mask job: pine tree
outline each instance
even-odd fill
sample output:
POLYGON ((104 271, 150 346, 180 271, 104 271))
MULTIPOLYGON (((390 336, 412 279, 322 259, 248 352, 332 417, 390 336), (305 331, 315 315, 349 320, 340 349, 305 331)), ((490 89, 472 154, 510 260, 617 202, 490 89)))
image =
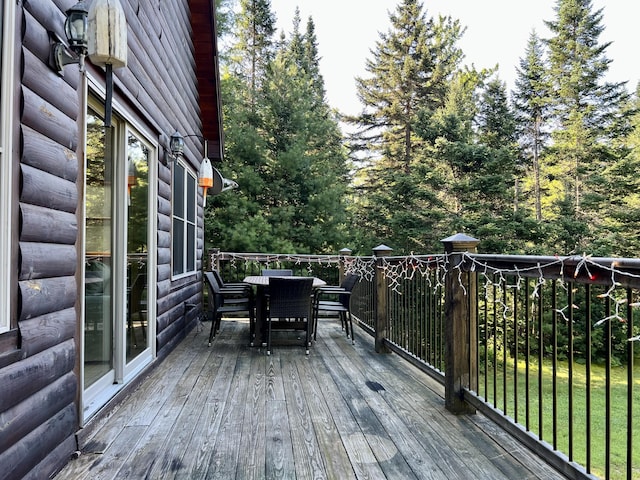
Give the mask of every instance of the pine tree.
POLYGON ((474 231, 483 242, 483 251, 499 253, 517 250, 520 240, 516 224, 523 220, 518 209, 516 163, 517 156, 516 127, 515 118, 508 101, 505 83, 494 77, 486 85, 482 93, 477 118, 477 143, 481 150, 481 160, 476 171, 472 172, 472 190, 475 194, 475 202, 479 215, 479 221, 474 231))
MULTIPOLYGON (((206 219, 207 237, 217 247, 237 251, 331 253, 344 244, 345 207, 344 203, 348 171, 337 120, 324 100, 323 80, 318 67, 317 49, 312 19, 308 24, 308 30, 304 35, 299 31, 300 19, 297 13, 290 41, 283 36, 277 43, 266 37, 259 43, 270 48, 272 58, 259 67, 263 70, 259 83, 243 73, 242 65, 253 65, 251 50, 245 52, 245 58, 232 59, 224 70, 222 86, 226 139, 226 164, 219 167, 224 175, 237 181, 239 189, 212 199, 207 205, 206 219)), ((238 28, 241 33, 252 23, 246 17, 264 19, 268 24, 272 16, 266 10, 257 16, 255 10, 243 10, 238 17, 238 28)), ((244 2, 244 5, 265 5, 269 2, 244 2)), ((253 29, 262 32, 271 31, 265 26, 258 26, 253 29)), ((239 45, 244 42, 240 33, 239 45)))
POLYGON ((242 0, 234 22, 227 32, 230 40, 230 54, 221 57, 221 91, 225 132, 225 163, 216 166, 226 178, 230 178, 239 184, 239 189, 212 198, 207 202, 205 214, 205 238, 207 245, 237 251, 267 251, 272 233, 272 227, 263 214, 263 207, 266 178, 266 144, 261 110, 260 106, 264 103, 262 97, 262 80, 265 76, 268 64, 275 51, 273 36, 275 29, 275 16, 270 12, 270 0, 242 0))
POLYGON ((554 122, 559 126, 552 134, 553 146, 545 166, 546 174, 551 178, 548 187, 550 193, 549 204, 557 217, 562 217, 553 244, 562 244, 567 251, 576 249, 585 250, 604 227, 601 221, 603 209, 607 208, 608 184, 602 173, 615 161, 616 156, 611 147, 612 137, 619 132, 621 119, 620 112, 627 99, 624 84, 603 82, 610 60, 604 55, 609 43, 599 43, 599 37, 603 30, 602 22, 603 16, 602 9, 593 11, 591 0, 558 0, 555 9, 558 19, 546 22, 553 35, 548 41, 550 70, 554 100, 554 122))
POLYGON ((271 12, 271 0, 240 0, 240 12, 237 18, 236 41, 232 48, 234 55, 234 63, 239 67, 236 71, 250 86, 247 92, 249 105, 254 112, 259 99, 257 97, 261 87, 261 82, 265 75, 267 67, 274 54, 275 15, 271 12))
POLYGON ((609 167, 605 175, 609 179, 610 207, 605 220, 608 234, 600 237, 599 245, 607 245, 600 248, 609 255, 623 257, 638 257, 640 250, 640 177, 637 172, 640 171, 640 83, 633 97, 629 102, 625 112, 629 119, 629 130, 626 135, 622 135, 616 143, 619 160, 609 167))
POLYGON ((462 55, 457 43, 463 31, 459 23, 448 17, 428 18, 422 4, 416 0, 403 0, 390 15, 391 26, 387 33, 381 33, 372 57, 365 62, 369 77, 356 79, 358 95, 364 107, 362 115, 349 119, 360 129, 352 139, 354 148, 370 153, 364 160, 364 170, 358 174, 359 192, 356 208, 362 230, 370 233, 368 242, 388 242, 399 250, 426 249, 424 234, 437 219, 429 211, 429 202, 434 200, 433 193, 424 188, 423 167, 425 143, 416 131, 416 126, 423 112, 434 112, 445 103, 449 83, 460 66, 462 55))
POLYGON ((523 167, 532 170, 535 218, 538 222, 542 221, 541 184, 540 171, 540 157, 548 138, 550 110, 550 89, 544 53, 544 45, 534 30, 530 35, 527 45, 524 58, 521 58, 515 82, 515 90, 513 94, 514 113, 516 118, 518 135, 523 155, 523 167))
POLYGON ((303 34, 299 31, 300 19, 296 12, 291 39, 276 56, 269 69, 265 108, 266 127, 270 134, 269 156, 273 169, 269 172, 271 198, 273 202, 271 214, 281 218, 277 223, 282 230, 279 237, 290 239, 296 251, 315 252, 335 251, 336 246, 343 241, 345 212, 343 204, 348 180, 347 175, 346 155, 343 149, 337 121, 324 98, 323 79, 319 72, 314 24, 311 18, 307 24, 307 31, 303 34))

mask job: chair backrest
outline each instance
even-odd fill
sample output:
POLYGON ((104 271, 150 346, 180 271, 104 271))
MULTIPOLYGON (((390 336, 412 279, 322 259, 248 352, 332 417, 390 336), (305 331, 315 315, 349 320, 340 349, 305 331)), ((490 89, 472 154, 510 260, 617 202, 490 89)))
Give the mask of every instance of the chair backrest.
POLYGON ((273 277, 269 279, 269 312, 271 317, 284 318, 309 318, 311 309, 313 285, 313 278, 285 278, 273 277))
POLYGON ((360 275, 352 274, 347 274, 345 278, 341 284, 341 287, 350 292, 351 292, 360 278, 360 275))
POLYGON ((224 282, 219 272, 219 271, 214 269, 211 273, 212 273, 215 279, 220 287, 224 287, 224 282))
POLYGON ((293 276, 293 270, 289 269, 264 269, 260 272, 262 276, 293 276))
POLYGON ((206 283, 209 288, 209 305, 214 312, 223 305, 224 299, 217 281, 216 280, 214 274, 211 272, 205 272, 205 277, 206 283))
MULTIPOLYGON (((360 275, 352 274, 347 274, 347 275, 341 284, 341 287, 345 289, 348 292, 352 292, 356 284, 360 280, 360 275)), ((345 308, 349 308, 349 305, 352 295, 343 294, 338 297, 340 302, 345 308)))

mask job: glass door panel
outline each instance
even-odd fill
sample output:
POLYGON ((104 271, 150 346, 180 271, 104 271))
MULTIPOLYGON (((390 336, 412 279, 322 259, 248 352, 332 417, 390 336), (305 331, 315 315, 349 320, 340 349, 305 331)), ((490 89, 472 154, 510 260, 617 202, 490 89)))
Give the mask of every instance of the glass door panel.
POLYGON ((149 149, 143 142, 129 131, 127 137, 127 199, 128 203, 127 228, 127 264, 126 268, 127 302, 127 312, 126 358, 127 364, 148 347, 148 322, 149 318, 148 301, 148 270, 149 260, 148 249, 149 227, 149 149))
POLYGON ((113 165, 110 145, 106 134, 103 119, 95 112, 88 108, 87 115, 86 180, 85 201, 86 205, 84 301, 85 305, 84 366, 84 385, 86 389, 113 369, 113 360, 112 298, 113 286, 112 270, 112 187, 113 165))

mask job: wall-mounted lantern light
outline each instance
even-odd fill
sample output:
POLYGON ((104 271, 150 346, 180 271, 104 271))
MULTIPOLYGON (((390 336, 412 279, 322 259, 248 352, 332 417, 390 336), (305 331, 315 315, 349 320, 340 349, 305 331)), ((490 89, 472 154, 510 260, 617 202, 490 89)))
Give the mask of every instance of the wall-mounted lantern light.
MULTIPOLYGON (((178 157, 183 155, 184 149, 184 137, 180 133, 176 131, 171 135, 170 140, 170 145, 169 147, 174 160, 178 157)), ((202 137, 195 135, 187 135, 188 137, 192 136, 196 136, 201 139, 202 137)))
POLYGON ((105 127, 111 127, 111 106, 113 87, 112 68, 126 67, 127 61, 127 26, 125 14, 119 0, 92 0, 88 9, 85 1, 81 0, 74 6, 66 11, 65 31, 67 38, 68 46, 54 34, 55 40, 52 46, 51 61, 52 66, 63 76, 63 66, 73 63, 79 63, 80 71, 84 71, 84 59, 87 54, 94 65, 104 67, 106 74, 105 127))
POLYGON ((169 145, 169 150, 165 155, 165 165, 183 155, 184 149, 184 138, 189 137, 196 137, 200 139, 204 142, 204 157, 201 163, 200 170, 198 176, 199 187, 203 188, 203 206, 206 206, 206 197, 209 190, 213 195, 217 195, 225 191, 238 187, 237 183, 231 180, 224 178, 218 170, 212 166, 208 156, 208 140, 199 135, 191 134, 183 136, 177 131, 170 136, 169 145))
POLYGON ((88 9, 84 0, 82 0, 66 11, 66 19, 64 28, 68 44, 67 46, 58 36, 54 34, 55 43, 52 46, 50 63, 56 68, 59 74, 63 76, 63 67, 68 64, 78 63, 81 71, 84 69, 84 58, 87 53, 88 41, 88 9))

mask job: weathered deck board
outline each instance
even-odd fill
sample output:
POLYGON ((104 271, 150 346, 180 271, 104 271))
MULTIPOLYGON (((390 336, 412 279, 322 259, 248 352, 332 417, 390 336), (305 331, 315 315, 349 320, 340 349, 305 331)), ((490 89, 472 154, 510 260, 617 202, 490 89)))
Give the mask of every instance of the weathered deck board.
POLYGON ((267 357, 263 348, 247 346, 248 324, 242 320, 225 320, 211 348, 207 347, 207 330, 191 333, 112 414, 87 440, 81 456, 71 461, 57 478, 68 480, 90 478, 216 479, 310 478, 345 479, 492 479, 547 480, 564 478, 481 415, 457 417, 445 411, 441 385, 395 355, 376 355, 371 338, 356 330, 356 346, 346 338, 338 322, 324 321, 308 357, 295 334, 289 342, 283 332, 274 339, 273 355, 267 357))

